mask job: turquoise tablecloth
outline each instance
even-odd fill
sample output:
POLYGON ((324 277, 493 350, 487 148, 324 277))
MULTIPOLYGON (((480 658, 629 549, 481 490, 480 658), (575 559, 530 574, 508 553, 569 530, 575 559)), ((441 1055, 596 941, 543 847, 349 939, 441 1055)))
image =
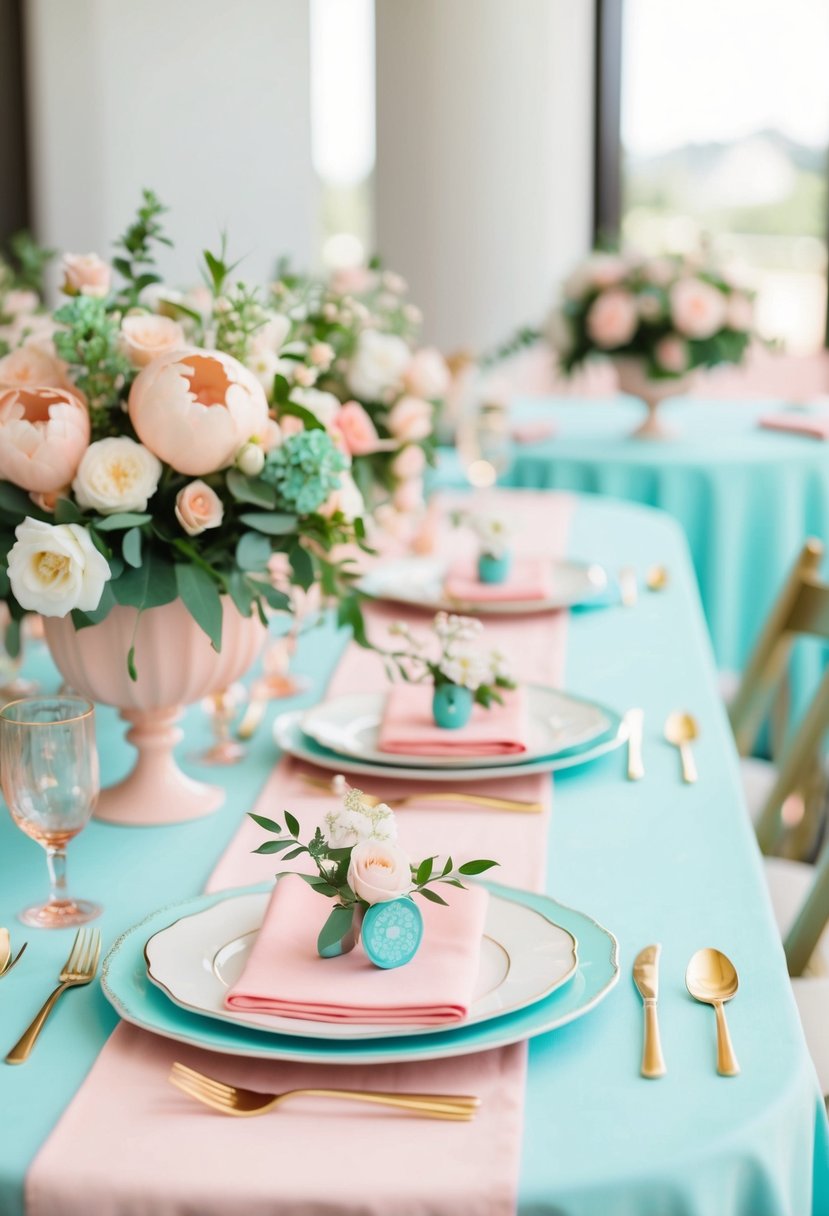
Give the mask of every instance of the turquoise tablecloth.
MULTIPOLYGON (((624 397, 606 401, 537 398, 513 403, 516 421, 547 420, 557 428, 554 436, 527 444, 514 444, 512 464, 501 484, 531 488, 558 488, 611 496, 665 509, 682 524, 689 544, 718 665, 726 670, 740 671, 775 596, 806 537, 812 535, 829 542, 829 444, 804 437, 759 429, 756 422, 761 415, 781 411, 780 403, 719 402, 684 400, 668 401, 660 411, 677 436, 669 441, 632 440, 628 435, 643 416, 643 406, 624 397)), ((807 639, 797 643, 790 679, 796 711, 800 709, 816 686, 827 658, 823 644, 807 639)), ((437 483, 463 484, 462 469, 453 452, 445 451, 437 483)))
MULTIPOLYGON (((829 1158, 825 1114, 803 1040, 763 882, 762 865, 741 803, 736 762, 714 683, 714 669, 684 542, 676 524, 657 512, 581 499, 571 532, 571 553, 610 563, 667 563, 674 577, 667 593, 643 597, 635 609, 611 608, 572 617, 568 634, 567 685, 621 707, 639 703, 646 709, 645 781, 627 784, 622 753, 557 780, 549 848, 549 889, 561 900, 587 911, 615 930, 620 940, 623 980, 589 1017, 531 1044, 520 1196, 522 1213, 550 1216, 802 1216, 829 1213, 829 1158), (713 1013, 689 1000, 682 985, 685 965, 694 948, 716 944, 732 957, 740 971, 740 992, 728 1013, 743 1072, 736 1080, 715 1075, 713 1013), (628 974, 634 953, 651 940, 663 944, 661 1018, 669 1075, 656 1083, 639 1078, 642 1009, 628 974), (668 710, 681 704, 696 712, 702 724, 697 787, 680 785, 676 754, 660 740, 660 727, 668 710)), ((231 794, 226 808, 208 820, 166 829, 125 829, 94 823, 70 847, 70 883, 78 893, 103 900, 105 945, 151 909, 198 892, 276 757, 266 729, 261 730, 244 765, 221 775, 231 794)), ((96 986, 67 994, 26 1066, 0 1069, 0 1213, 18 1216, 25 1171, 117 1021, 96 986)), ((11 1045, 48 991, 67 950, 67 934, 29 932, 30 948, 17 970, 0 982, 0 1045, 11 1045)), ((15 926, 14 911, 44 890, 43 854, 3 816, 0 820, 0 923, 15 926)), ((305 639, 298 663, 321 685, 343 641, 327 630, 305 639)), ((100 712, 99 741, 106 781, 122 774, 129 755, 112 715, 100 712)), ((197 707, 188 715, 185 758, 206 743, 205 723, 197 707)), ((55 678, 44 655, 30 665, 46 680, 55 678)))

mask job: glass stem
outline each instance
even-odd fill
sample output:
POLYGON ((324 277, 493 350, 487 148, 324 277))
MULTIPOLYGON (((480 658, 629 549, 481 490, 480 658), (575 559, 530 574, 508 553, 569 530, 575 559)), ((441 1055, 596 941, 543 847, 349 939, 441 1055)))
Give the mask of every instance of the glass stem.
POLYGON ((68 897, 66 878, 66 853, 65 848, 46 846, 46 856, 50 885, 50 903, 58 903, 67 901, 68 897))

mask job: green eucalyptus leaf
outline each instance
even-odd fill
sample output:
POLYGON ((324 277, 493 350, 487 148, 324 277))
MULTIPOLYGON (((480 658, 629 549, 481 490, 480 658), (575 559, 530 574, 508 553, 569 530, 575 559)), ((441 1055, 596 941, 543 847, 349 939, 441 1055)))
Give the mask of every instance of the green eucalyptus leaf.
POLYGON ((266 537, 260 533, 251 531, 243 534, 238 542, 235 555, 237 564, 242 570, 256 572, 265 572, 272 552, 270 543, 266 537))
POLYGON ((458 868, 459 873, 467 876, 480 874, 500 864, 494 860, 474 860, 461 864, 458 868))
POLYGON ((151 514, 141 513, 125 512, 110 515, 94 521, 94 529, 104 532, 122 530, 135 527, 139 527, 152 521, 151 514))
POLYGON ((236 469, 229 469, 226 475, 226 483, 229 491, 238 502, 248 503, 268 509, 274 508, 276 501, 276 492, 274 488, 262 480, 248 477, 236 469))
POLYGON ((149 549, 145 554, 141 567, 127 567, 121 575, 110 582, 114 597, 118 604, 129 606, 142 610, 170 603, 179 596, 174 564, 149 549))
POLYGON ((53 517, 56 524, 77 523, 84 523, 84 517, 77 505, 69 499, 62 497, 56 501, 54 515, 53 517))
POLYGON ((244 512, 239 517, 241 522, 247 526, 267 535, 285 535, 296 531, 298 521, 296 515, 277 512, 244 512))
POLYGON ((267 817, 253 813, 248 813, 250 818, 260 826, 266 830, 281 835, 283 829, 275 821, 267 817))
POLYGON ((298 837, 300 829, 299 823, 295 816, 285 810, 285 819, 288 830, 294 838, 298 837))
POLYGON ((317 943, 317 948, 321 952, 338 944, 348 934, 353 924, 354 908, 335 907, 329 915, 318 936, 317 943))
POLYGON ((445 900, 435 892, 427 888, 422 888, 415 892, 429 901, 444 906, 448 906, 447 901, 445 900))
POLYGON ((194 564, 176 564, 175 569, 177 586, 181 600, 192 617, 208 637, 214 650, 219 653, 221 649, 223 608, 218 587, 214 579, 201 567, 194 564))
POLYGON ((434 861, 434 857, 428 857, 421 862, 416 870, 415 881, 419 887, 428 881, 432 874, 434 861))
POLYGON ((136 568, 140 566, 142 553, 142 535, 141 530, 137 527, 133 527, 124 533, 122 544, 122 552, 124 560, 128 565, 136 568))
POLYGON ((292 571, 292 581, 306 591, 312 586, 315 580, 313 561, 307 550, 297 543, 293 545, 289 553, 289 559, 292 571))

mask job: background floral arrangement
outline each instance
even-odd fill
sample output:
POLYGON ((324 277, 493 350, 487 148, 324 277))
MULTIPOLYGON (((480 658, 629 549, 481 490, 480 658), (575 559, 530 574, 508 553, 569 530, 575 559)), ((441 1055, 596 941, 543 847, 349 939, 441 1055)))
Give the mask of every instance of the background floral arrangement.
MULTIPOLYGON (((228 596, 243 615, 290 607, 285 590, 274 587, 270 573, 274 553, 283 554, 289 581, 305 589, 318 582, 323 595, 339 599, 340 618, 361 630, 350 565, 333 552, 337 546, 363 541, 362 499, 351 477, 349 452, 324 429, 283 430, 270 414, 265 389, 247 365, 257 340, 274 322, 256 290, 234 281, 224 253, 204 253, 207 288, 189 298, 161 290, 155 266, 155 246, 170 243, 161 228, 162 205, 147 190, 136 219, 120 239, 111 265, 94 254, 63 258, 65 304, 44 318, 31 296, 19 315, 39 319, 17 325, 17 345, 0 362, 0 592, 16 622, 28 610, 54 616, 71 615, 78 628, 99 622, 118 604, 144 610, 179 598, 217 650, 221 643, 223 597, 228 596)), ((313 361, 292 360, 312 373, 313 361)), ((1 301, 8 317, 9 292, 1 301)))
POLYGON ((594 353, 640 359, 647 375, 654 379, 679 378, 695 368, 740 362, 751 339, 754 318, 753 297, 736 276, 704 254, 694 256, 668 255, 649 258, 633 253, 596 252, 581 263, 564 283, 563 300, 548 319, 547 336, 565 371, 571 371, 594 353))
POLYGON ((448 684, 468 689, 476 703, 488 709, 494 702, 501 702, 501 691, 517 687, 509 673, 504 655, 496 650, 484 651, 475 647, 485 627, 479 619, 440 612, 434 617, 432 638, 422 639, 416 636, 405 622, 395 622, 388 628, 391 635, 400 639, 405 648, 384 653, 390 673, 398 672, 406 682, 431 682, 436 689, 448 684))
POLYGON ((423 471, 435 459, 434 434, 437 414, 451 382, 447 365, 437 349, 415 346, 421 311, 406 300, 406 283, 400 276, 371 265, 340 271, 323 281, 282 271, 272 290, 272 304, 287 329, 287 343, 277 360, 272 349, 260 349, 251 365, 268 387, 280 424, 322 426, 338 436, 352 458, 353 477, 365 498, 384 525, 393 524, 394 513, 411 514, 423 505, 423 471))

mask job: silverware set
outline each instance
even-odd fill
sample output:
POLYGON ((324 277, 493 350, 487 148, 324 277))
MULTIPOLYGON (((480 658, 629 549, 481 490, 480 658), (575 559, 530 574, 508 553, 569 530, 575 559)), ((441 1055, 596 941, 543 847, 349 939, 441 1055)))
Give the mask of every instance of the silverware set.
MULTIPOLYGON (((682 781, 686 784, 694 784, 699 779, 692 745, 699 737, 700 731, 697 719, 687 711, 672 711, 666 720, 663 733, 665 740, 679 751, 682 781)), ((631 708, 624 714, 624 722, 627 738, 627 779, 633 781, 641 780, 645 775, 643 752, 644 722, 644 711, 640 708, 631 708)))
MULTIPOLYGON (((723 1076, 737 1076, 740 1071, 726 1021, 724 1004, 736 995, 738 988, 738 976, 733 963, 721 951, 711 948, 697 950, 688 963, 685 978, 686 990, 696 1001, 714 1006, 716 1016, 717 1038, 717 1072, 723 1076)), ((642 999, 645 1019, 641 1071, 643 1077, 654 1079, 665 1075, 667 1069, 661 1047, 657 1011, 659 975, 660 944, 644 947, 635 958, 633 966, 633 981, 642 999)))

